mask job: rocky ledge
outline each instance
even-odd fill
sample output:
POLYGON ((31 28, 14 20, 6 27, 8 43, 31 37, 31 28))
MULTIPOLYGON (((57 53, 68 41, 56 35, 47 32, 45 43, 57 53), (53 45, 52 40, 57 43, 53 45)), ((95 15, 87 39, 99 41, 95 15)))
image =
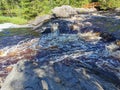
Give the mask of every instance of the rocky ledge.
POLYGON ((76 14, 66 18, 60 18, 56 17, 48 19, 46 16, 45 21, 45 22, 41 20, 39 21, 43 23, 41 24, 37 24, 38 26, 36 30, 35 28, 36 32, 42 33, 37 43, 38 47, 39 45, 39 51, 37 48, 37 54, 33 56, 35 57, 33 60, 23 59, 16 64, 14 66, 12 70, 5 80, 2 86, 1 90, 119 90, 120 88, 120 56, 119 58, 120 52, 120 44, 119 35, 114 34, 120 28, 116 26, 120 23, 118 18, 99 14, 94 13, 90 13, 88 14, 76 14), (116 31, 112 31, 112 29, 115 29, 116 31), (117 27, 117 28, 113 28, 113 27, 117 27))

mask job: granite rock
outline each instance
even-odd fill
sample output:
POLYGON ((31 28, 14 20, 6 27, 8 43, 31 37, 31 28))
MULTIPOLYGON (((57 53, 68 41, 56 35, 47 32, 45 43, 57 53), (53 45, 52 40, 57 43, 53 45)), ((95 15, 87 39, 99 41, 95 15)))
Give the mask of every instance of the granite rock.
POLYGON ((60 7, 56 7, 52 10, 53 14, 55 14, 56 17, 71 17, 69 16, 77 14, 76 10, 70 6, 66 5, 64 5, 60 7))

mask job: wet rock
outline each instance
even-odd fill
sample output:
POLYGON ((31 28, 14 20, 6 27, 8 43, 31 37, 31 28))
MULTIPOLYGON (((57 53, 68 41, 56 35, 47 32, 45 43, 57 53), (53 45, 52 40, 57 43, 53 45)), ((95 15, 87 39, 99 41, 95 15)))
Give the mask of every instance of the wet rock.
POLYGON ((41 33, 42 34, 46 34, 51 33, 51 27, 43 27, 41 33))
POLYGON ((71 17, 69 16, 77 14, 76 10, 70 6, 66 5, 64 5, 60 7, 56 7, 52 10, 53 14, 55 14, 56 17, 71 17), (61 14, 61 12, 62 12, 62 13, 61 14))
POLYGON ((57 23, 53 23, 55 24, 52 24, 51 28, 52 36, 59 36, 60 35, 59 24, 57 23))
POLYGON ((75 31, 78 32, 79 31, 81 26, 83 25, 81 24, 82 25, 77 24, 73 23, 75 24, 70 24, 69 26, 70 30, 74 31, 75 33, 75 31))
POLYGON ((120 48, 120 40, 116 40, 115 44, 119 46, 120 48))
POLYGON ((53 34, 54 33, 55 35, 55 32, 58 36, 60 34, 59 25, 58 23, 51 23, 49 27, 42 27, 42 30, 40 32, 41 34, 45 34, 52 33, 53 34))
POLYGON ((100 40, 101 39, 100 34, 101 34, 101 30, 99 28, 89 27, 85 27, 81 29, 80 30, 79 32, 81 33, 78 33, 78 36, 87 41, 93 41, 100 40))
POLYGON ((72 23, 71 21, 58 19, 58 20, 53 21, 53 23, 58 23, 59 25, 59 30, 62 35, 63 33, 66 34, 71 33, 71 31, 69 25, 69 24, 73 24, 72 23))
POLYGON ((84 22, 86 23, 84 24, 89 26, 86 26, 80 29, 81 34, 82 33, 91 32, 92 31, 94 33, 101 33, 102 31, 102 29, 98 27, 90 26, 92 25, 88 22, 84 22))
POLYGON ((39 82, 40 79, 38 77, 34 72, 33 69, 36 67, 31 63, 33 62, 24 61, 26 62, 22 61, 20 62, 14 66, 13 70, 12 71, 6 79, 5 82, 2 87, 1 90, 42 90, 39 82))
POLYGON ((78 36, 83 39, 87 41, 94 41, 102 39, 101 38, 99 35, 99 33, 88 32, 84 33, 80 34, 82 33, 78 33, 78 36))
POLYGON ((76 22, 77 21, 81 21, 85 19, 84 17, 80 17, 82 16, 78 14, 79 15, 75 15, 70 18, 76 22))
POLYGON ((110 54, 111 56, 120 60, 120 51, 118 50, 114 52, 111 52, 110 54))
MULTIPOLYGON (((91 74, 91 70, 84 68, 80 66, 76 68, 77 67, 73 67, 73 66, 71 63, 70 66, 69 66, 63 63, 65 61, 54 62, 54 60, 52 64, 46 63, 44 63, 41 65, 38 63, 30 61, 24 60, 17 63, 12 71, 7 77, 4 84, 3 85, 1 89, 2 90, 85 90, 83 89, 87 90, 91 89, 92 90, 117 90, 117 89, 113 84, 106 81, 101 77, 93 72, 91 74)), ((74 66, 81 64, 79 63, 74 63, 77 61, 73 61, 74 65, 74 66)), ((70 59, 68 62, 71 61, 70 59)))
POLYGON ((111 43, 111 44, 106 46, 107 49, 112 52, 113 51, 115 51, 119 49, 120 48, 117 44, 113 43, 111 43))
POLYGON ((109 32, 103 32, 99 35, 101 36, 103 41, 107 42, 111 42, 116 41, 116 39, 113 35, 108 33, 109 32))

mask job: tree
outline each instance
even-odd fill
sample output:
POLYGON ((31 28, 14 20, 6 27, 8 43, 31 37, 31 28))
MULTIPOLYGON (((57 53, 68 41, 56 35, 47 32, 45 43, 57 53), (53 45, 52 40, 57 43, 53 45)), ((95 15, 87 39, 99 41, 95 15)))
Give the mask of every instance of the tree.
POLYGON ((42 15, 45 14, 50 13, 51 9, 57 6, 66 5, 70 5, 76 7, 81 7, 92 2, 100 2, 100 6, 101 4, 100 8, 103 9, 108 9, 113 8, 120 7, 120 0, 0 0, 0 15, 2 15, 14 17, 14 16, 18 17, 22 17, 28 19, 30 19, 42 14, 42 15))
POLYGON ((120 0, 99 0, 101 7, 100 5, 101 9, 112 9, 118 7, 120 7, 120 0))

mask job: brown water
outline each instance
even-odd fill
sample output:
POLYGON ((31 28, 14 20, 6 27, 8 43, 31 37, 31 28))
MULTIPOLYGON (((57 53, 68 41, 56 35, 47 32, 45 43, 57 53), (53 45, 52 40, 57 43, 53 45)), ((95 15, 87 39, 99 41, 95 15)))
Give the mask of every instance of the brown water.
POLYGON ((39 39, 38 37, 41 35, 39 33, 34 31, 30 28, 9 28, 11 29, 6 29, 0 32, 0 82, 2 82, 6 76, 11 71, 12 67, 17 61, 25 59, 31 59, 36 55, 37 51, 37 49, 35 49, 39 47, 36 47, 39 39))

